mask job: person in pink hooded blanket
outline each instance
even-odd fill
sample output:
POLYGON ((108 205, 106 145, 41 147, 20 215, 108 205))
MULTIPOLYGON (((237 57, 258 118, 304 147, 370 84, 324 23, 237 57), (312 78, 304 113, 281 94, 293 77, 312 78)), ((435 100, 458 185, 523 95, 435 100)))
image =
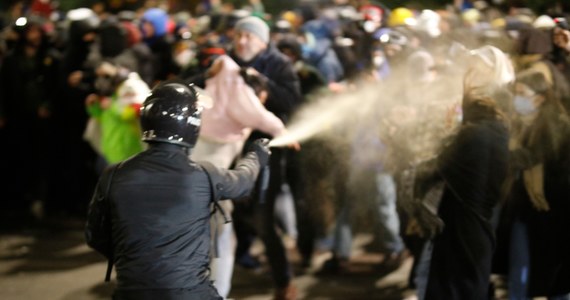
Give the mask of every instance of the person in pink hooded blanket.
MULTIPOLYGON (((259 130, 273 137, 280 136, 286 132, 283 122, 271 112, 267 110, 263 104, 267 97, 267 92, 261 80, 253 87, 245 81, 243 71, 236 62, 226 55, 222 55, 216 59, 212 67, 217 72, 206 80, 204 94, 211 99, 210 106, 202 114, 202 121, 200 134, 197 143, 190 156, 195 161, 207 161, 219 168, 228 169, 234 160, 241 154, 244 143, 249 136, 252 130, 259 130)), ((212 228, 216 228, 217 232, 214 236, 217 256, 210 262, 211 278, 220 295, 224 298, 228 296, 230 290, 235 256, 234 232, 232 222, 223 224, 212 224, 212 228)), ((226 215, 230 215, 233 209, 233 202, 224 200, 222 207, 226 215)), ((225 219, 213 217, 211 222, 221 222, 225 219)))

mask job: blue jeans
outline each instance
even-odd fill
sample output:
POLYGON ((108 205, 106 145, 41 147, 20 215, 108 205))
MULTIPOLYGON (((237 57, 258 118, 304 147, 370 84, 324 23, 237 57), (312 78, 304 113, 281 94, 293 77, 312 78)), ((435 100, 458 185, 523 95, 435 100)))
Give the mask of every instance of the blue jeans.
MULTIPOLYGON (((398 214, 396 210, 396 185, 392 175, 385 173, 375 174, 374 182, 375 194, 373 205, 376 207, 372 208, 377 214, 377 225, 382 234, 383 239, 382 244, 386 253, 399 253, 405 249, 403 241, 400 235, 400 223, 398 214)), ((337 217, 334 238, 333 251, 337 257, 346 258, 350 257, 352 242, 352 231, 350 221, 351 207, 352 203, 345 202, 337 217)))
POLYGON ((352 228, 350 222, 350 213, 351 209, 346 202, 345 204, 341 209, 337 217, 336 221, 336 225, 334 231, 333 245, 332 250, 335 255, 336 256, 343 259, 347 259, 350 257, 352 244, 352 228))
MULTIPOLYGON (((517 219, 513 222, 510 241, 509 270, 508 282, 509 290, 509 300, 526 300, 531 298, 527 297, 527 290, 530 268, 530 261, 529 238, 526 224, 517 219)), ((570 294, 564 295, 550 296, 546 299, 553 300, 570 300, 570 294)))
POLYGON ((431 241, 427 241, 424 246, 416 268, 416 272, 414 280, 416 287, 417 292, 416 293, 418 300, 422 300, 425 298, 425 294, 427 287, 428 280, 430 268, 431 259, 433 244, 431 241))
POLYGON ((390 253, 399 253, 405 249, 404 243, 400 234, 400 222, 396 207, 397 194, 396 193, 396 184, 392 175, 385 173, 381 173, 376 175, 376 181, 377 193, 376 202, 378 210, 378 217, 379 225, 383 234, 383 243, 385 252, 390 253))
POLYGON ((517 219, 513 223, 511 231, 510 244, 508 279, 509 295, 509 299, 514 300, 518 300, 527 299, 526 295, 528 282, 530 257, 528 236, 526 224, 517 219))

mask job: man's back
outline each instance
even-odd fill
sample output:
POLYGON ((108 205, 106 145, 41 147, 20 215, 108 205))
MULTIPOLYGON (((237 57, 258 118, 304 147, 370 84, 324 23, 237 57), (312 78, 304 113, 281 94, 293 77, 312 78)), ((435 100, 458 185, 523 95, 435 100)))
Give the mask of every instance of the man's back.
POLYGON ((211 194, 207 175, 199 165, 189 162, 185 153, 175 146, 166 145, 151 149, 126 161, 116 173, 114 178, 110 196, 112 207, 113 238, 115 262, 119 289, 174 289, 181 288, 190 289, 207 281, 207 267, 209 259, 210 235, 209 223, 211 194))
MULTIPOLYGON (((196 164, 188 159, 189 152, 195 145, 199 132, 202 107, 198 94, 193 87, 177 83, 166 83, 153 89, 143 104, 141 111, 142 140, 149 144, 149 149, 105 170, 100 178, 90 203, 85 233, 87 244, 108 258, 110 267, 114 263, 117 273, 118 287, 113 296, 114 300, 177 299, 222 299, 208 279, 210 254, 210 206, 218 207, 218 199, 242 198, 251 192, 260 169, 266 165, 270 154, 267 140, 258 140, 232 170, 217 169, 209 163, 196 164)), ((110 274, 108 267, 107 280, 110 274)))

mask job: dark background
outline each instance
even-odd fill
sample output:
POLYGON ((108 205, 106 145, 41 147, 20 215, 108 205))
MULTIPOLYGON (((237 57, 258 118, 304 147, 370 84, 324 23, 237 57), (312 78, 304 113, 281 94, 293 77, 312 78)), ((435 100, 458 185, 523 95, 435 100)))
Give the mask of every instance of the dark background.
MULTIPOLYGON (((61 9, 66 10, 79 7, 89 7, 98 2, 104 2, 110 10, 135 9, 140 8, 148 0, 57 0, 61 9)), ((497 2, 502 2, 501 7, 506 11, 508 7, 514 5, 520 7, 529 7, 539 14, 546 13, 554 7, 558 6, 560 10, 570 12, 570 1, 566 0, 500 0, 497 2)), ((462 0, 413 0, 407 1, 403 0, 384 0, 382 1, 367 1, 370 2, 379 2, 392 9, 398 7, 403 6, 420 9, 424 8, 439 9, 451 5, 462 0)), ((274 14, 287 9, 293 9, 304 3, 329 3, 333 0, 262 0, 267 12, 274 14)), ((189 9, 192 11, 195 6, 199 4, 203 0, 168 0, 171 6, 180 9, 189 9)), ((7 10, 16 0, 2 0, 0 3, 0 10, 7 10)), ((237 7, 247 4, 249 0, 224 0, 223 3, 233 3, 237 7)), ((360 0, 350 0, 351 3, 368 2, 360 0)), ((490 0, 485 0, 491 4, 496 1, 490 0)), ((462 2, 470 3, 470 0, 466 0, 462 2)), ((25 2, 30 2, 33 0, 26 0, 25 2)), ((156 0, 153 2, 160 2, 156 0)))

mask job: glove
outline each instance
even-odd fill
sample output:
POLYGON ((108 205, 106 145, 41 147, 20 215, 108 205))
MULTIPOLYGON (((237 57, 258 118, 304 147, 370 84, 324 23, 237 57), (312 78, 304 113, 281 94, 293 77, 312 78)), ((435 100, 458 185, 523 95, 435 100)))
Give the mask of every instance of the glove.
POLYGON ((419 235, 424 238, 433 239, 443 231, 444 227, 444 223, 442 219, 436 214, 434 214, 433 210, 426 204, 422 203, 417 209, 415 216, 417 222, 420 230, 419 235))
POLYGON ((261 168, 265 167, 267 164, 269 160, 271 153, 269 146, 269 139, 263 138, 261 138, 256 140, 250 145, 248 153, 249 152, 255 152, 257 155, 259 161, 260 167, 261 168))

